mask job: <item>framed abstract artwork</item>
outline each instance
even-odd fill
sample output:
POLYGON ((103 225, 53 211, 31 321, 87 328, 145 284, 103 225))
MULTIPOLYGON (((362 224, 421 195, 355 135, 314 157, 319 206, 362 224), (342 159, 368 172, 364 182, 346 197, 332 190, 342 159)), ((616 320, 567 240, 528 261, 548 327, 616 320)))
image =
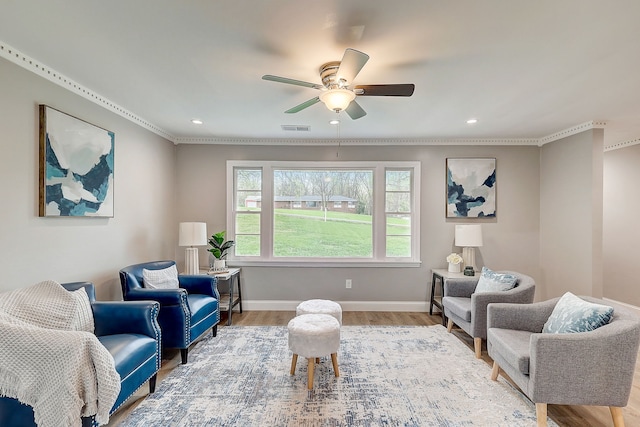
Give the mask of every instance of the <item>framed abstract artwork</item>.
POLYGON ((446 173, 447 193, 446 218, 469 218, 496 217, 496 158, 447 158, 446 163, 446 173))
POLYGON ((39 217, 114 217, 114 152, 115 134, 111 132, 44 105, 39 105, 40 124, 39 141, 39 217))

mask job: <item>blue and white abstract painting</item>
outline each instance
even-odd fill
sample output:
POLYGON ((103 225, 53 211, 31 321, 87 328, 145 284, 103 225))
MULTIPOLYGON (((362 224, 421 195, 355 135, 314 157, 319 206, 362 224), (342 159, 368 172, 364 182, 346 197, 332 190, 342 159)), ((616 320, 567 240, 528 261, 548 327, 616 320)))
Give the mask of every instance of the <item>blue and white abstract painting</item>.
POLYGON ((40 109, 40 201, 39 216, 100 217, 113 217, 114 209, 114 133, 88 123, 41 104, 40 109))
POLYGON ((496 217, 496 158, 449 158, 447 162, 447 218, 463 217, 468 218, 496 217))

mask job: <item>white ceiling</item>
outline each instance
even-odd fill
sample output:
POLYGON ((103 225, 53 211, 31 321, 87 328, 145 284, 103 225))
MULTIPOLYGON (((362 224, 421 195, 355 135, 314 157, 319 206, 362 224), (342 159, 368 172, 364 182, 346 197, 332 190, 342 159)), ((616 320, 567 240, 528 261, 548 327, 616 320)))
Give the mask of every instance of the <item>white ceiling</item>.
POLYGON ((454 0, 323 0, 122 0, 100 1, 74 0, 0 0, 0 45, 12 49, 69 79, 171 136, 175 140, 263 139, 368 139, 372 138, 449 140, 472 139, 538 139, 590 121, 605 121, 605 147, 640 138, 640 0, 454 0), (319 94, 313 89, 261 80, 262 75, 271 74, 320 84, 318 67, 327 61, 340 60, 347 46, 365 52, 372 57, 355 80, 354 84, 415 83, 416 89, 412 98, 362 97, 357 101, 369 114, 355 122, 342 112, 340 129, 327 123, 336 115, 319 103, 293 115, 284 111, 319 94), (311 132, 283 131, 280 125, 310 125, 311 132), (480 121, 474 126, 464 123, 473 116, 480 121), (192 125, 191 118, 203 119, 205 125, 192 125))

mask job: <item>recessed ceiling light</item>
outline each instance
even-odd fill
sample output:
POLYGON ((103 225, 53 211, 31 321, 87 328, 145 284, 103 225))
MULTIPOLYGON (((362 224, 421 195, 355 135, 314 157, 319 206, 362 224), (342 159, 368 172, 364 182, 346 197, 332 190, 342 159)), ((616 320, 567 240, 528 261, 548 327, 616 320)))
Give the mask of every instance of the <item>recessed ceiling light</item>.
POLYGON ((336 125, 340 123, 340 121, 336 119, 329 121, 329 124, 334 125, 336 125))
POLYGON ((476 124, 478 121, 478 119, 472 118, 466 121, 467 124, 476 124))
POLYGON ((201 125, 203 124, 203 121, 199 119, 193 119, 190 121, 194 124, 201 125))

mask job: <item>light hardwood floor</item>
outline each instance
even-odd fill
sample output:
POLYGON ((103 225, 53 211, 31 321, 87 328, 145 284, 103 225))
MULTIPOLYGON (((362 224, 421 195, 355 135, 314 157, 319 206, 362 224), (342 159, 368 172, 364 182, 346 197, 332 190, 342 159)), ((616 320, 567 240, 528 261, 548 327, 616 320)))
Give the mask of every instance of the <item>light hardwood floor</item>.
MULTIPOLYGON (((420 312, 343 312, 343 325, 417 325, 432 326, 441 324, 440 314, 432 315, 420 312)), ((548 414, 560 427, 614 426, 611 417, 608 407, 597 407, 548 405, 548 414)), ((285 326, 296 313, 287 311, 246 311, 242 313, 234 312, 232 319, 234 326, 285 326)), ((627 427, 640 426, 640 364, 637 363, 631 395, 628 406, 623 409, 624 420, 627 427)), ((108 426, 116 426, 147 396, 148 388, 146 384, 125 406, 112 416, 108 426)), ((158 385, 180 362, 179 351, 169 350, 163 357, 162 366, 158 376, 158 385)), ((454 328, 452 333, 468 346, 470 353, 473 353, 473 340, 462 331, 454 328)), ((486 346, 483 346, 482 359, 491 367, 492 361, 486 352, 486 346)), ((226 327, 226 319, 224 315, 218 329, 226 327)), ((610 362, 615 363, 615 359, 610 362)))

